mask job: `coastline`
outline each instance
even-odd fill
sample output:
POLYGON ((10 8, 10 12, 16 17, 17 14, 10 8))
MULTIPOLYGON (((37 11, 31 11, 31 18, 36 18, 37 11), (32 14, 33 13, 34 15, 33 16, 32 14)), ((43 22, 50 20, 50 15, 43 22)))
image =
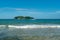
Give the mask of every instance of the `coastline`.
POLYGON ((31 29, 38 28, 60 28, 60 25, 0 25, 0 27, 4 28, 3 27, 13 28, 17 28, 20 29, 18 28, 24 29, 33 28, 31 29))

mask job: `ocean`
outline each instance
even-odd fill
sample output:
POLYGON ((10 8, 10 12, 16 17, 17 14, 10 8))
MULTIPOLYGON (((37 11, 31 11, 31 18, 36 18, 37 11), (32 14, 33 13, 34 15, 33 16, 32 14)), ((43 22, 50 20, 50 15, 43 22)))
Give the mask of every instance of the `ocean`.
POLYGON ((0 40, 13 40, 11 39, 16 40, 60 40, 60 19, 40 19, 28 20, 24 20, 10 19, 0 19, 0 40))
POLYGON ((3 25, 10 24, 8 25, 12 24, 10 25, 15 24, 60 24, 60 19, 39 19, 27 20, 23 20, 11 19, 0 19, 0 24, 5 24, 3 25))

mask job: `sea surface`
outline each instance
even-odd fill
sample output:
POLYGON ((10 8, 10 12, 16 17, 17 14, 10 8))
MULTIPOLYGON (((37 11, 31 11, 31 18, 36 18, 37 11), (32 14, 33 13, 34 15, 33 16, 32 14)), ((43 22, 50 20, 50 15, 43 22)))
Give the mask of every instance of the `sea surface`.
POLYGON ((4 24, 5 25, 12 24, 10 25, 15 24, 60 24, 60 19, 39 19, 27 20, 22 20, 10 19, 0 19, 0 24, 4 24))
MULTIPOLYGON (((38 40, 42 40, 44 38, 47 38, 43 40, 48 40, 49 39, 49 40, 60 40, 59 38, 60 38, 60 19, 33 19, 34 20, 0 19, 0 40, 5 40, 6 37, 6 40, 7 40, 7 37, 9 39, 9 37, 13 37, 14 38, 14 37, 18 40, 20 39, 23 40, 24 38, 21 37, 26 37, 27 38, 27 37, 30 37, 31 40, 32 40, 31 37, 34 38, 33 40, 35 40, 35 38, 38 38, 36 40, 38 39, 38 40), (39 39, 39 36, 41 39, 39 39), (17 38, 16 37, 17 37, 17 38), (18 39, 17 38, 18 38, 18 39)), ((27 40, 27 39, 26 40, 27 40)), ((28 39, 29 40, 29 39, 28 39)))

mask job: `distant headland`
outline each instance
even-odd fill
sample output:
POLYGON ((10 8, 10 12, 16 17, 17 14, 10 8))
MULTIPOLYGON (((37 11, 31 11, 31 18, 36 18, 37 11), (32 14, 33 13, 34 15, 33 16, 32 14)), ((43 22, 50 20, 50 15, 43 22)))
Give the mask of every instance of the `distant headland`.
POLYGON ((15 19, 19 19, 23 20, 30 19, 35 19, 33 17, 27 16, 17 16, 13 18, 15 19))

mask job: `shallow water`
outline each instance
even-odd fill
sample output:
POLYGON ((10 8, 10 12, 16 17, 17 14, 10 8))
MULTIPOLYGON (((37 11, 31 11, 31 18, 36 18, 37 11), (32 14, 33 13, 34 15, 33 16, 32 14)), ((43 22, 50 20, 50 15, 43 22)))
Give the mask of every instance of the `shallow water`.
POLYGON ((9 29, 4 29, 0 31, 0 39, 3 40, 1 39, 6 40, 4 39, 9 40, 13 40, 11 39, 16 40, 18 39, 21 40, 19 39, 24 40, 54 40, 52 39, 56 40, 54 39, 59 40, 60 40, 60 29, 58 28, 46 28, 34 29, 21 29, 11 28, 7 28, 9 29))
POLYGON ((60 40, 60 19, 49 19, 51 20, 47 19, 35 20, 21 20, 7 19, 0 19, 0 40, 60 40))

